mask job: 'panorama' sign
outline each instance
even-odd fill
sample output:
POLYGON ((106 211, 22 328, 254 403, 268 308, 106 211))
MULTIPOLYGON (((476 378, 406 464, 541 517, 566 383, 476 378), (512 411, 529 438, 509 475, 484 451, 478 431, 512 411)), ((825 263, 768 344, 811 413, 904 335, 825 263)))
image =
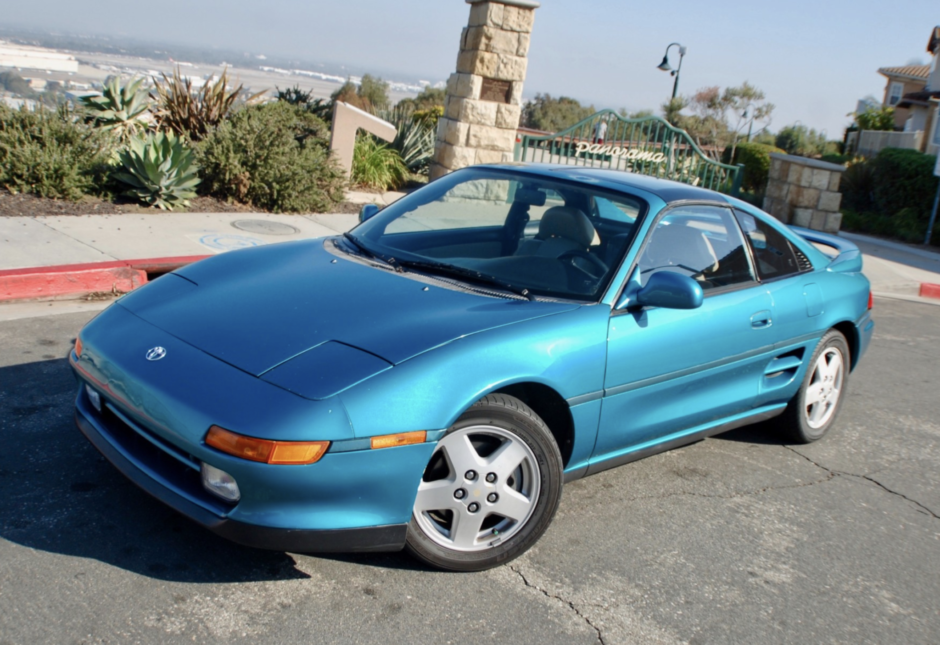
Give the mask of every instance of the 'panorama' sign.
POLYGON ((578 142, 576 151, 578 154, 585 153, 615 156, 635 161, 647 161, 653 163, 665 163, 667 159, 666 155, 661 152, 655 152, 638 148, 624 148, 607 144, 594 144, 586 142, 578 142))

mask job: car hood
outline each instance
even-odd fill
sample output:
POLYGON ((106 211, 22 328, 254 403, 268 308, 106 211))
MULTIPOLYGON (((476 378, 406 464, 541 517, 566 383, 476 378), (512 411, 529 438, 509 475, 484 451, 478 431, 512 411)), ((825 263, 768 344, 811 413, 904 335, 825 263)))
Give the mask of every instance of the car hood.
POLYGON ((490 297, 444 287, 434 280, 421 280, 370 265, 328 248, 333 246, 332 238, 270 245, 226 253, 183 268, 121 298, 119 304, 155 326, 221 360, 257 376, 319 345, 334 342, 365 351, 394 365, 430 349, 469 334, 577 308, 577 303, 527 301, 490 297))

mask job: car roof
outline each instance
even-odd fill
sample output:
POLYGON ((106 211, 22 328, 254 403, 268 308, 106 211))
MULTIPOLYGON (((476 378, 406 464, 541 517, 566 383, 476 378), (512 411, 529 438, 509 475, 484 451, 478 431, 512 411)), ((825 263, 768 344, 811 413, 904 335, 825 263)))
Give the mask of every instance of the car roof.
POLYGON ((620 170, 553 164, 509 163, 505 164, 494 164, 490 167, 503 168, 510 170, 521 171, 548 177, 557 177, 573 181, 583 181, 587 179, 614 189, 635 188, 657 196, 667 203, 686 200, 726 202, 724 196, 718 192, 678 182, 620 170))

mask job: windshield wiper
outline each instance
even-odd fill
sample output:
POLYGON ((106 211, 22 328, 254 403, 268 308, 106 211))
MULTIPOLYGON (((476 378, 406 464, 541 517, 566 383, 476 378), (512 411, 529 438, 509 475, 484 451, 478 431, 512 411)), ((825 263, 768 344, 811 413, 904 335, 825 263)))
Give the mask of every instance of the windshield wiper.
POLYGON ((495 286, 523 297, 530 301, 536 301, 535 297, 528 289, 519 287, 494 276, 471 269, 441 262, 425 261, 401 260, 400 264, 407 267, 452 275, 495 286))
POLYGON ((349 232, 344 232, 343 234, 344 238, 350 241, 359 251, 367 256, 381 261, 389 265, 397 272, 402 272, 402 268, 400 263, 395 258, 378 253, 370 249, 349 232))

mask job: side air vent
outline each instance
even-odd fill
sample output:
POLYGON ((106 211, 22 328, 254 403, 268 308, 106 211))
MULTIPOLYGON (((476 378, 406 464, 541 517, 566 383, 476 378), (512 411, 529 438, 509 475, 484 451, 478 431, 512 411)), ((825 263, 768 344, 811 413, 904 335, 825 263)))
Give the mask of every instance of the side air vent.
POLYGON ((813 269, 813 265, 804 253, 794 246, 790 245, 796 257, 800 272, 804 272, 809 271, 813 269))

